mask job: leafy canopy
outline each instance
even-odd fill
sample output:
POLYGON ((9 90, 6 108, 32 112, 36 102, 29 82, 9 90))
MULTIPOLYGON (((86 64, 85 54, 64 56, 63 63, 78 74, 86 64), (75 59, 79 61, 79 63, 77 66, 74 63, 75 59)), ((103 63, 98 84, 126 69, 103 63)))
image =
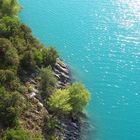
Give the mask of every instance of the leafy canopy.
POLYGON ((15 93, 10 93, 5 90, 4 88, 0 88, 0 121, 6 126, 13 126, 17 125, 18 121, 18 117, 19 117, 22 111, 22 101, 23 103, 21 96, 20 97, 19 93, 13 92, 15 93))
POLYGON ((50 97, 48 103, 49 106, 51 111, 55 113, 57 112, 57 114, 55 115, 60 116, 66 114, 70 114, 70 113, 75 115, 83 111, 84 108, 87 104, 89 100, 89 93, 85 87, 80 83, 75 83, 65 89, 60 90, 56 90, 50 97))
POLYGON ((77 113, 82 112, 84 108, 87 104, 89 100, 89 93, 85 87, 80 83, 76 83, 72 84, 72 85, 68 87, 69 93, 71 98, 70 99, 70 103, 73 109, 73 113, 77 113))
POLYGON ((2 140, 44 140, 44 138, 39 134, 35 135, 37 134, 33 134, 26 131, 22 129, 18 128, 16 129, 9 129, 5 132, 3 137, 2 140))
POLYGON ((20 6, 17 1, 18 0, 0 0, 0 17, 5 16, 16 16, 20 10, 20 6))
POLYGON ((62 115, 68 114, 72 111, 72 107, 70 103, 69 104, 70 98, 69 91, 66 89, 62 90, 58 89, 60 90, 56 90, 55 93, 52 94, 49 99, 48 103, 51 111, 55 113, 57 115, 59 115, 64 114, 62 115))
POLYGON ((53 74, 51 67, 46 67, 48 68, 43 68, 41 71, 41 84, 42 96, 44 99, 49 96, 54 92, 56 83, 57 81, 54 75, 53 74))

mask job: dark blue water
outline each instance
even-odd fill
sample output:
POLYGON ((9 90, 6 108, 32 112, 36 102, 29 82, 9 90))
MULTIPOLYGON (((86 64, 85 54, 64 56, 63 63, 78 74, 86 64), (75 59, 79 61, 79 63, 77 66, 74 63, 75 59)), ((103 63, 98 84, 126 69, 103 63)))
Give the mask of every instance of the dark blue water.
POLYGON ((84 140, 140 140, 140 1, 138 0, 36 0, 19 0, 23 6, 23 10, 20 16, 23 22, 29 25, 32 29, 35 36, 47 46, 52 45, 56 47, 65 61, 71 66, 75 78, 83 82, 91 92, 91 100, 89 105, 86 110, 88 114, 90 124, 89 131, 90 133, 86 135, 86 139, 83 135, 84 140))

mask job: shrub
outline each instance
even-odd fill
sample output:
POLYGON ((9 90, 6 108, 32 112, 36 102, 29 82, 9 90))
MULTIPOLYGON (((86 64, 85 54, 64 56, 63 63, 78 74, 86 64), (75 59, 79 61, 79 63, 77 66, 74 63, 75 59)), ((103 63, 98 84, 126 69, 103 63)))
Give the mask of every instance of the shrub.
POLYGON ((48 96, 52 94, 54 92, 55 86, 57 81, 54 75, 53 74, 52 69, 49 67, 45 68, 44 67, 41 71, 41 87, 42 93, 41 94, 43 99, 44 99, 48 96))
POLYGON ((35 60, 38 66, 42 66, 41 65, 43 62, 43 56, 42 52, 38 49, 34 48, 33 51, 35 60))
POLYGON ((9 48, 11 48, 12 45, 10 41, 9 40, 4 38, 0 38, 0 66, 1 68, 4 64, 3 63, 5 58, 5 54, 9 48))
POLYGON ((76 114, 83 111, 84 108, 87 104, 89 100, 89 93, 85 87, 80 83, 75 83, 70 86, 68 88, 70 96, 70 103, 73 109, 72 111, 75 115, 76 114))
POLYGON ((0 19, 0 37, 1 37, 9 38, 16 35, 17 34, 18 34, 20 26, 20 23, 18 19, 16 18, 6 17, 4 17, 0 19))
POLYGON ((0 88, 0 121, 6 126, 16 126, 18 123, 18 118, 20 115, 22 111, 22 101, 23 103, 21 96, 20 97, 19 93, 13 92, 15 93, 10 93, 5 90, 4 88, 0 88))
POLYGON ((58 116, 69 114, 71 112, 72 108, 71 104, 69 103, 70 99, 69 91, 65 89, 63 90, 59 90, 61 89, 57 90, 56 91, 56 92, 51 95, 48 102, 49 108, 50 110, 58 116))
POLYGON ((1 10, 0 8, 1 15, 0 16, 13 16, 17 15, 20 10, 20 7, 18 3, 17 4, 17 0, 1 0, 1 5, 0 6, 1 10))
POLYGON ((9 129, 5 132, 3 137, 2 140, 44 140, 43 136, 39 134, 33 134, 26 131, 22 129, 18 128, 16 129, 9 129))
POLYGON ((23 57, 21 61, 21 66, 24 70, 31 71, 35 70, 36 64, 36 63, 33 52, 31 51, 26 51, 23 56, 23 57))
POLYGON ((50 111, 51 111, 57 116, 65 115, 68 114, 77 115, 77 114, 82 112, 84 108, 87 104, 89 100, 89 93, 84 86, 80 83, 75 83, 65 89, 60 90, 56 90, 50 97, 47 103, 48 103, 48 104, 50 111))
POLYGON ((19 57, 17 53, 17 50, 13 47, 11 42, 7 39, 3 38, 0 38, 0 60, 1 64, 0 67, 7 67, 11 66, 9 67, 14 66, 12 67, 17 68, 19 63, 19 57))
POLYGON ((43 58, 45 66, 47 66, 51 65, 53 68, 56 62, 57 57, 58 59, 58 54, 56 50, 57 49, 52 48, 54 47, 51 47, 44 49, 42 53, 43 53, 44 59, 43 58))
POLYGON ((15 48, 10 48, 5 54, 5 62, 4 62, 6 66, 10 66, 9 65, 11 66, 18 67, 19 63, 19 57, 15 48))

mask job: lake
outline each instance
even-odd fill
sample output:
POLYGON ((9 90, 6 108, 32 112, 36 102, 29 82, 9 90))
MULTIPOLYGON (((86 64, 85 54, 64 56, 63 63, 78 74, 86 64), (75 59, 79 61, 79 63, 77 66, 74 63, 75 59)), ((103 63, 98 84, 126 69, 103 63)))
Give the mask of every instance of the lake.
POLYGON ((33 33, 41 42, 47 46, 55 46, 66 63, 71 67, 73 75, 75 79, 84 83, 91 93, 91 99, 89 104, 86 109, 86 112, 88 116, 88 120, 90 125, 87 133, 83 133, 83 140, 140 140, 140 1, 138 0, 36 0, 19 0, 23 7, 23 9, 20 15, 21 20, 28 25, 32 29, 33 33))

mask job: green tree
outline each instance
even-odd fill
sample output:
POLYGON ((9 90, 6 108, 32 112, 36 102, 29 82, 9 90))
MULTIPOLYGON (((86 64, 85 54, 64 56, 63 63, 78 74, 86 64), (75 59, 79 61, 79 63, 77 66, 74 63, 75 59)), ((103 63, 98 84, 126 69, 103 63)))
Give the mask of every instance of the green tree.
POLYGON ((18 19, 18 18, 4 17, 0 19, 0 37, 4 37, 7 38, 14 36, 16 36, 19 32, 20 27, 20 23, 18 19))
POLYGON ((8 67, 11 66, 9 67, 14 66, 12 67, 17 68, 19 64, 19 57, 17 51, 12 45, 12 44, 9 40, 4 38, 0 38, 0 56, 1 54, 0 59, 1 64, 0 66, 1 68, 6 67, 8 67))
POLYGON ((34 55, 32 51, 26 51, 26 53, 25 51, 22 59, 21 62, 21 67, 25 70, 30 71, 34 71, 36 67, 36 63, 34 55))
POLYGON ((38 66, 42 66, 41 65, 43 62, 43 55, 41 51, 39 49, 33 48, 33 52, 34 54, 35 60, 38 66))
POLYGON ((10 48, 5 54, 5 62, 4 62, 6 66, 10 66, 8 65, 12 66, 15 66, 17 68, 19 64, 19 57, 16 49, 13 47, 14 48, 10 48))
POLYGON ((0 70, 0 84, 4 84, 5 83, 6 84, 14 80, 15 80, 16 76, 14 72, 12 70, 8 69, 9 70, 0 70))
POLYGON ((5 90, 4 88, 0 88, 0 120, 3 124, 4 125, 9 127, 14 126, 18 124, 18 119, 22 111, 22 101, 23 103, 22 99, 23 100, 19 94, 20 93, 13 92, 15 93, 10 93, 5 90))
POLYGON ((45 66, 47 66, 51 65, 53 68, 56 62, 57 57, 58 59, 58 54, 55 48, 51 47, 48 48, 44 49, 42 53, 43 53, 44 58, 44 62, 45 66))
POLYGON ((48 101, 48 105, 51 112, 52 111, 55 115, 60 116, 69 114, 72 110, 72 107, 69 101, 70 101, 70 97, 71 98, 69 94, 69 91, 67 89, 59 90, 61 89, 57 90, 56 89, 55 93, 53 93, 50 97, 48 101))
POLYGON ((41 94, 43 99, 44 99, 50 95, 54 92, 55 86, 57 81, 54 75, 53 74, 52 69, 49 67, 45 68, 44 67, 41 71, 41 87, 42 93, 41 94))
POLYGON ((0 68, 4 66, 4 62, 3 64, 5 58, 5 54, 8 49, 12 46, 11 42, 7 39, 3 38, 0 38, 0 68))
POLYGON ((9 129, 5 132, 3 137, 2 140, 44 140, 43 136, 42 136, 39 134, 33 134, 26 131, 22 129, 18 128, 16 129, 9 129))
POLYGON ((77 114, 82 112, 84 108, 87 104, 89 100, 89 93, 84 86, 80 83, 75 83, 65 89, 60 90, 56 90, 50 97, 47 103, 48 103, 48 104, 50 111, 51 111, 58 116, 64 115, 67 114, 77 115, 77 114))
POLYGON ((1 0, 0 3, 1 4, 0 7, 0 16, 16 16, 20 10, 20 6, 17 1, 18 0, 1 0))
POLYGON ((70 104, 71 104, 73 111, 72 109, 72 113, 76 114, 83 111, 84 108, 87 104, 89 100, 89 93, 85 87, 80 83, 75 83, 70 86, 68 88, 70 96, 70 104))

